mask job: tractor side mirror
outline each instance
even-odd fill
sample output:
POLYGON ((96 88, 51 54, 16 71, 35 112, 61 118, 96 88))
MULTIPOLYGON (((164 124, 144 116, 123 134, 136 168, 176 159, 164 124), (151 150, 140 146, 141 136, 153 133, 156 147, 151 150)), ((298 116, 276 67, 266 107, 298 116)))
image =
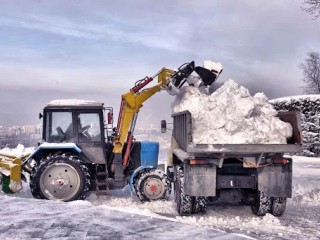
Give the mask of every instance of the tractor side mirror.
POLYGON ((39 113, 39 118, 40 120, 43 116, 43 114, 41 113, 39 113))
POLYGON ((167 129, 167 124, 166 120, 161 120, 161 133, 166 133, 167 129))
POLYGON ((106 119, 105 120, 106 123, 109 124, 113 124, 113 108, 111 107, 104 107, 104 114, 106 119))

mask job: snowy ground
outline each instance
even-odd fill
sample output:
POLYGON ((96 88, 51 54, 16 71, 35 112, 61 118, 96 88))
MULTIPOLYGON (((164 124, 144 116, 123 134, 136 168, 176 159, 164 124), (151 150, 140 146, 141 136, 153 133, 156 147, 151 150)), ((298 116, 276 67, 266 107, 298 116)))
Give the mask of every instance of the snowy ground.
MULTIPOLYGON (((5 207, 0 208, 0 239, 48 239, 52 238, 59 239, 133 239, 139 238, 166 239, 240 239, 244 238, 269 239, 320 239, 320 158, 312 158, 293 156, 293 198, 289 199, 286 212, 282 217, 276 218, 269 214, 264 217, 257 217, 251 214, 250 207, 246 206, 218 204, 210 205, 206 214, 187 217, 179 217, 173 200, 156 202, 141 203, 132 195, 128 189, 113 191, 111 196, 98 197, 93 193, 84 201, 79 201, 68 203, 53 201, 38 200, 32 198, 28 184, 24 184, 24 190, 11 196, 0 192, 0 204, 5 207)), ((161 135, 145 133, 135 136, 139 139, 160 141, 161 150, 159 156, 159 161, 164 163, 171 133, 161 135)), ((23 151, 21 145, 17 150, 23 151)))
POLYGON ((210 205, 206 214, 187 217, 178 217, 173 200, 167 201, 144 203, 140 203, 136 198, 131 196, 128 189, 113 191, 111 196, 97 197, 93 192, 86 201, 77 201, 69 203, 33 199, 30 193, 28 185, 24 185, 24 190, 14 195, 8 195, 0 193, 0 239, 123 239, 223 239, 245 239, 249 238, 262 239, 320 239, 320 159, 294 156, 293 198, 289 200, 286 212, 282 217, 278 218, 268 214, 264 217, 257 217, 252 214, 249 206, 227 205, 210 205))
MULTIPOLYGON (((191 225, 185 224, 178 222, 159 218, 155 213, 153 217, 143 215, 145 211, 140 209, 138 214, 123 211, 119 211, 114 209, 107 204, 103 203, 96 205, 89 201, 77 201, 69 203, 39 200, 28 198, 17 198, 5 196, 0 196, 1 207, 0 236, 1 239, 84 239, 178 239, 186 238, 197 239, 203 239, 207 238, 214 239, 249 239, 245 236, 232 234, 217 230, 199 227, 195 228, 191 225)), ((151 214, 147 211, 147 215, 151 214)))

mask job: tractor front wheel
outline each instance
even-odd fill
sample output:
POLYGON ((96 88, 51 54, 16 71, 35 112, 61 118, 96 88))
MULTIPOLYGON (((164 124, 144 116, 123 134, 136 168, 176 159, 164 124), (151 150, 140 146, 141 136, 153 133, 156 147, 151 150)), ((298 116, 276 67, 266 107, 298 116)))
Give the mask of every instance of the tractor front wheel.
POLYGON ((167 176, 163 171, 156 169, 151 171, 140 173, 134 183, 134 188, 136 193, 139 200, 143 202, 146 201, 153 201, 161 199, 167 200, 169 198, 171 191, 171 184, 167 176))

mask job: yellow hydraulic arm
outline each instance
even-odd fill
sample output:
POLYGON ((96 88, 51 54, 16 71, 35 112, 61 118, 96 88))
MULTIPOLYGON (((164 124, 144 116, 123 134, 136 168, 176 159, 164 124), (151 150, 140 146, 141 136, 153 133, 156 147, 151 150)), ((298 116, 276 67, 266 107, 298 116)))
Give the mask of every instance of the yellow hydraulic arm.
POLYGON ((113 143, 114 143, 113 152, 113 159, 110 171, 114 173, 114 185, 120 187, 125 186, 126 182, 124 174, 124 169, 127 167, 130 153, 133 141, 133 135, 139 110, 143 106, 142 104, 156 93, 162 90, 167 90, 171 96, 178 93, 178 89, 185 83, 187 79, 194 70, 194 62, 182 64, 176 71, 166 68, 162 68, 154 77, 147 77, 137 82, 135 86, 128 92, 122 95, 116 133, 113 143), (155 79, 157 77, 157 84, 149 88, 143 88, 148 84, 155 79), (127 146, 123 157, 122 152, 126 141, 127 146))
POLYGON ((123 160, 123 165, 126 166, 127 165, 128 157, 133 138, 133 133, 136 122, 138 112, 143 105, 142 104, 156 93, 166 88, 169 83, 170 76, 172 76, 176 71, 166 68, 162 68, 155 76, 151 77, 147 77, 139 82, 128 92, 122 95, 121 105, 119 115, 117 127, 117 132, 116 136, 114 140, 113 154, 122 154, 123 147, 126 140, 128 145, 125 156, 123 160), (146 89, 142 89, 147 85, 156 77, 158 78, 158 83, 154 86, 146 89))

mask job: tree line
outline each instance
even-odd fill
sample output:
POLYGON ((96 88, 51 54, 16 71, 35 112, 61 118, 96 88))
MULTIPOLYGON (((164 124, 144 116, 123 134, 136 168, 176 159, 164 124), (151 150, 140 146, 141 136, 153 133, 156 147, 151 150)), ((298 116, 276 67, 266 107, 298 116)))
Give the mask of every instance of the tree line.
MULTIPOLYGON (((302 71, 303 78, 302 79, 305 84, 304 92, 308 94, 320 94, 320 53, 316 51, 312 51, 307 54, 307 56, 298 66, 302 71)), ((314 20, 318 19, 320 16, 320 0, 304 0, 301 6, 302 10, 311 15, 312 15, 314 20)))

